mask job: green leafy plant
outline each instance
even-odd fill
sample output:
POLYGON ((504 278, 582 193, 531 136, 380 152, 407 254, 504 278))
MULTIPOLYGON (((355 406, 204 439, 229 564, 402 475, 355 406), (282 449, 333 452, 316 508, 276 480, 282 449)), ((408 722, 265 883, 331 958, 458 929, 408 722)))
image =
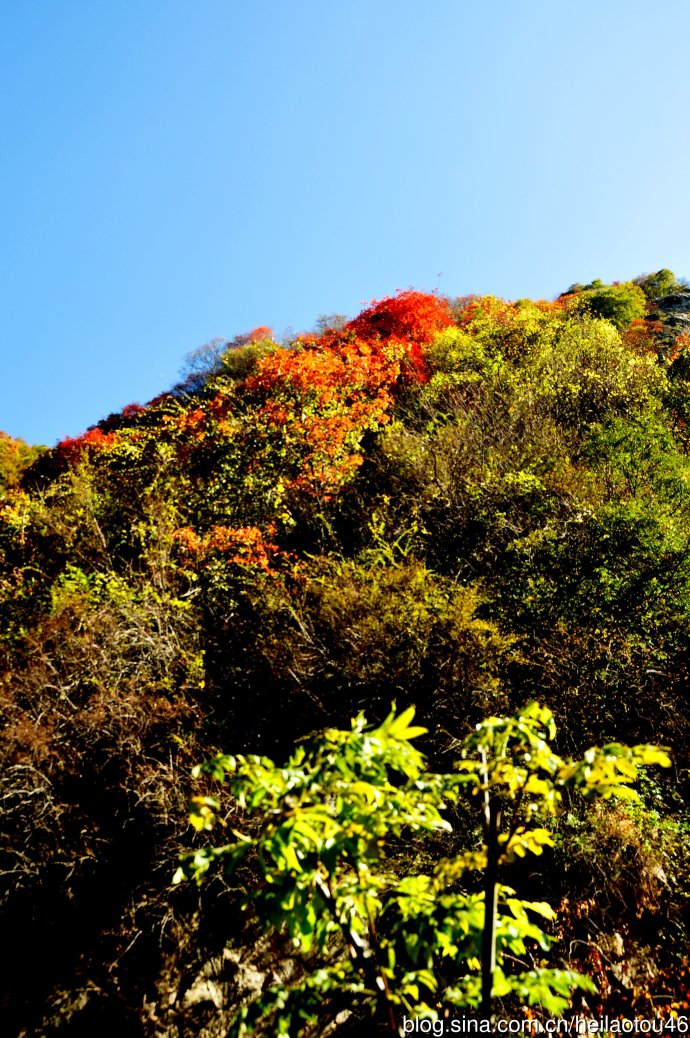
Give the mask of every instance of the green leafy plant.
MULTIPOLYGON (((667 754, 653 747, 610 745, 589 750, 581 760, 568 762, 556 755, 549 744, 556 732, 549 709, 533 703, 511 717, 487 719, 464 742, 462 759, 453 773, 432 773, 412 740, 427 730, 413 725, 414 708, 390 714, 380 726, 370 729, 360 714, 349 731, 331 729, 299 746, 282 769, 265 757, 221 755, 195 770, 224 781, 242 813, 258 817, 244 832, 232 828, 232 841, 224 845, 185 854, 175 880, 193 877, 200 883, 217 860, 230 872, 251 859, 259 883, 247 896, 265 925, 285 934, 304 958, 304 971, 297 982, 271 987, 239 1011, 229 1034, 250 1034, 261 1019, 269 1016, 273 1034, 290 1038, 331 1010, 368 1008, 392 1034, 404 1033, 404 1020, 421 1016, 434 1020, 451 1007, 478 1009, 488 1024, 493 1010, 493 999, 510 995, 560 1014, 574 989, 595 990, 590 979, 567 969, 537 969, 515 972, 508 964, 524 960, 531 946, 547 949, 551 941, 538 920, 552 921, 556 914, 547 903, 524 900, 499 880, 499 867, 528 854, 539 854, 554 842, 544 822, 559 811, 562 788, 574 785, 585 795, 637 797, 631 786, 641 764, 669 764, 667 754), (484 843, 440 860, 426 872, 398 874, 395 853, 417 833, 452 830, 451 819, 459 798, 467 792, 482 804, 484 843), (468 876, 473 870, 481 873, 483 890, 468 876)), ((215 826, 221 805, 215 797, 196 797, 190 821, 201 832, 215 826)))
POLYGON ((687 281, 683 279, 677 279, 674 273, 669 268, 663 268, 654 273, 641 275, 632 281, 641 288, 648 299, 654 300, 666 295, 687 290, 687 281))
POLYGON ((606 285, 599 280, 596 280, 584 288, 580 298, 582 303, 593 315, 607 319, 620 330, 628 326, 633 320, 642 318, 646 310, 646 298, 642 288, 630 282, 606 285))

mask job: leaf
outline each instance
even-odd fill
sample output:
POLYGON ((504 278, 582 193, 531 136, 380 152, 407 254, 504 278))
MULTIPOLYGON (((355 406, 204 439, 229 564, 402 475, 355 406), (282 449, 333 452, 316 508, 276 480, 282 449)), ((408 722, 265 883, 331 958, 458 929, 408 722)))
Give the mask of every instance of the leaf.
POLYGON ((663 747, 658 747, 651 745, 638 745, 633 748, 633 754, 636 762, 645 765, 657 765, 663 767, 670 767, 672 763, 668 750, 663 747))
POLYGON ((614 797, 633 802, 640 802, 640 795, 634 790, 628 786, 614 785, 603 788, 599 794, 604 800, 614 797))
POLYGON ((428 729, 421 727, 409 727, 409 723, 414 717, 416 709, 412 706, 404 710, 396 719, 392 713, 384 724, 384 726, 393 738, 409 740, 413 738, 426 733, 428 729))
POLYGON ((536 913, 548 921, 552 921, 557 918, 557 914, 553 908, 547 902, 541 902, 523 901, 522 903, 525 908, 536 913))
POLYGON ((219 809, 218 801, 214 798, 196 796, 191 799, 190 806, 189 822, 198 831, 210 831, 214 826, 216 820, 216 816, 215 812, 219 809))

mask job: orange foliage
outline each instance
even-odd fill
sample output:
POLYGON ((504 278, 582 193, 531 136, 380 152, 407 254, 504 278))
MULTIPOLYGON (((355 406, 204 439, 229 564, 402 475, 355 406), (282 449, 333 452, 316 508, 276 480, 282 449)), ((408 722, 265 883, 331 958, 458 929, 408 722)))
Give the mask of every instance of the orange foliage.
POLYGON ((256 342, 265 339, 273 339, 273 330, 268 326, 260 326, 247 333, 247 343, 256 342))
POLYGON ((366 343, 344 343, 338 351, 309 348, 297 351, 280 349, 260 359, 256 373, 245 380, 248 393, 259 392, 268 396, 283 394, 295 399, 310 398, 321 407, 338 401, 352 402, 361 397, 392 387, 400 372, 399 362, 379 352, 374 353, 366 343))
POLYGON ((286 485, 316 491, 327 496, 362 462, 357 450, 363 432, 387 423, 393 399, 393 388, 400 375, 400 362, 396 350, 374 350, 364 342, 342 342, 338 349, 277 350, 259 360, 257 372, 246 380, 245 387, 248 393, 257 397, 257 431, 262 427, 269 436, 280 434, 283 444, 292 449, 293 461, 298 460, 299 470, 286 485))
POLYGON ((636 318, 622 331, 621 338, 625 345, 637 352, 645 354, 656 353, 656 340, 663 327, 662 323, 658 320, 653 320, 642 318, 636 318))
MULTIPOLYGON (((285 486, 306 488, 330 495, 362 461, 358 449, 364 431, 386 424, 403 370, 424 379, 427 373, 422 349, 439 331, 453 323, 448 300, 410 289, 374 302, 342 330, 328 329, 320 335, 304 335, 300 349, 279 349, 258 359, 257 368, 237 389, 245 396, 238 421, 226 420, 237 396, 223 388, 209 399, 195 400, 192 406, 161 413, 157 433, 175 437, 182 433, 181 460, 198 446, 227 437, 248 421, 261 451, 282 445, 290 475, 285 486)), ((57 448, 58 454, 73 463, 87 452, 104 450, 119 442, 118 434, 95 428, 76 438, 66 437, 57 448)), ((135 403, 125 408, 121 414, 128 419, 164 406, 173 398, 163 393, 144 409, 135 403)), ((269 326, 260 326, 240 337, 244 344, 273 336, 269 326)), ((128 436, 131 443, 140 438, 138 433, 128 436)))
POLYGON ((410 289, 378 301, 374 301, 353 320, 346 324, 344 331, 353 334, 359 339, 371 344, 386 341, 404 343, 408 351, 412 369, 418 379, 425 381, 427 377, 426 365, 421 347, 430 343, 436 334, 454 323, 448 300, 431 293, 423 293, 410 289))
POLYGON ((223 420, 232 406, 232 396, 220 390, 212 397, 200 403, 188 410, 183 410, 175 415, 164 415, 162 420, 165 425, 182 433, 192 442, 198 443, 217 433, 225 431, 223 420))
POLYGON ((189 432, 197 433, 206 420, 206 412, 201 408, 194 408, 194 409, 183 412, 176 421, 175 424, 179 430, 186 433, 189 432))
POLYGON ((672 363, 680 357, 681 355, 690 353, 690 333, 682 333, 677 336, 671 349, 668 354, 667 359, 669 363, 672 363))
MULTIPOLYGON (((220 525, 212 526, 206 535, 200 536, 190 527, 185 527, 175 531, 174 536, 184 551, 191 555, 198 557, 214 552, 228 556, 228 561, 245 566, 254 566, 269 572, 271 560, 278 551, 278 545, 264 541, 264 533, 256 526, 237 528, 220 525)), ((275 531, 273 526, 269 526, 267 532, 271 537, 275 531)))

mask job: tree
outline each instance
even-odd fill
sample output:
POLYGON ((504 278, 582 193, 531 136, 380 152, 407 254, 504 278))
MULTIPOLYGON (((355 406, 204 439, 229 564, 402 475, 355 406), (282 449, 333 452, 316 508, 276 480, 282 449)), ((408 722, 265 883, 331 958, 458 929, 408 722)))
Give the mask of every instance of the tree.
POLYGON ((597 280, 588 285, 579 297, 584 308, 595 316, 609 320, 619 331, 629 326, 632 321, 643 318, 646 312, 646 297, 641 287, 630 282, 606 285, 597 280))
MULTIPOLYGON (((252 860, 259 883, 246 897, 266 926, 284 932, 304 958, 304 970, 299 981, 270 988, 238 1011, 230 1035, 253 1033, 256 1023, 267 1016, 278 1038, 295 1038, 310 1024, 344 1009, 368 1008, 390 1034, 405 1034, 405 1022, 421 1016, 434 1021, 451 1007, 480 1010, 484 1031, 492 1028, 493 999, 512 994, 551 1013, 561 1013, 574 989, 595 990, 590 978, 562 968, 512 972, 507 963, 527 954, 530 945, 547 949, 551 941, 535 918, 551 922, 556 914, 547 903, 524 900, 498 879, 500 866, 529 853, 540 854, 553 840, 541 822, 558 811, 562 788, 575 785, 586 795, 636 797, 631 787, 640 764, 669 764, 665 753, 652 747, 611 745, 588 751, 581 761, 566 762, 554 753, 548 742, 556 733, 549 709, 533 703, 512 717, 487 719, 465 740, 461 762, 452 774, 428 772, 424 757, 410 742, 427 730, 412 725, 414 708, 391 714, 375 729, 358 715, 349 731, 331 729, 299 746, 282 769, 265 757, 221 755, 197 769, 226 782, 241 811, 258 817, 247 833, 233 829, 231 843, 186 854, 175 880, 193 876, 199 883, 218 860, 232 873, 241 862, 252 860), (393 854, 416 833, 451 830, 453 806, 465 791, 478 795, 483 806, 484 838, 482 845, 444 858, 424 873, 398 875, 393 854), (477 869, 483 878, 481 891, 464 877, 477 869)), ((201 831, 213 829, 220 806, 217 798, 196 797, 191 822, 201 831)))
POLYGON ((14 438, 0 431, 0 498, 9 487, 17 485, 21 478, 22 472, 46 449, 38 446, 31 446, 20 439, 14 438))
POLYGON ((663 268, 654 273, 641 275, 634 279, 633 283, 641 288, 647 298, 651 300, 655 300, 664 296, 682 291, 687 291, 687 282, 683 279, 677 279, 674 273, 669 268, 663 268))
POLYGON ((212 375, 220 373, 223 367, 221 358, 229 346, 228 341, 220 337, 216 337, 208 342, 199 346, 187 354, 180 370, 180 381, 177 388, 184 393, 198 393, 212 375))
POLYGON ((314 328, 316 335, 322 335, 330 331, 341 331, 347 323, 348 319, 346 316, 338 313, 322 314, 317 317, 314 328))
POLYGON ((212 377, 225 373, 232 374, 237 366, 235 355, 246 347, 272 339, 273 333, 269 326, 260 326, 248 332, 238 334, 231 340, 217 337, 191 351, 186 355, 180 371, 180 381, 174 388, 179 393, 192 395, 198 394, 212 377))

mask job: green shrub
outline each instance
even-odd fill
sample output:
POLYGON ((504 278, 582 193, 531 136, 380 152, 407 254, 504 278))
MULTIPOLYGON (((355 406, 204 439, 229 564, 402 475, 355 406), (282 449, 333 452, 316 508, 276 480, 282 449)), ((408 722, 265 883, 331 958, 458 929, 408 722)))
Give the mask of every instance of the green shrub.
POLYGON ((594 282, 579 295, 580 305, 594 316, 608 320, 619 330, 628 327, 633 320, 643 318, 646 312, 646 298, 642 288, 630 281, 619 284, 605 285, 600 282, 594 282))

